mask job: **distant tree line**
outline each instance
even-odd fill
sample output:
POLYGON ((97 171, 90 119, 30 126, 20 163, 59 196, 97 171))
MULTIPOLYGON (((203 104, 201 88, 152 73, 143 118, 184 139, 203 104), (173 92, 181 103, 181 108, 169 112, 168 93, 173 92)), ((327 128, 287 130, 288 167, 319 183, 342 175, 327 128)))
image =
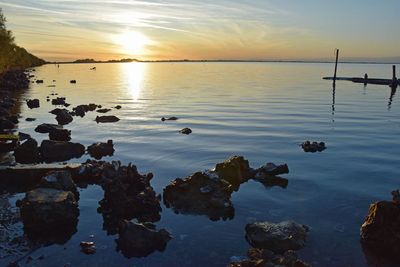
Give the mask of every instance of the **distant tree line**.
POLYGON ((36 66, 41 65, 45 63, 45 61, 33 55, 28 52, 23 48, 18 46, 14 43, 14 38, 12 32, 5 27, 6 19, 0 7, 0 73, 10 70, 19 69, 23 69, 36 66))

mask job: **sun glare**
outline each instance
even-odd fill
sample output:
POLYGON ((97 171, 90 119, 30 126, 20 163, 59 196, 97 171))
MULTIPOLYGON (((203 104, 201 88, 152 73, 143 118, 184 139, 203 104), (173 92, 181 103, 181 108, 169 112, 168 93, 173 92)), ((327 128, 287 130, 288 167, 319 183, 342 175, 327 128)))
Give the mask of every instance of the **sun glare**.
POLYGON ((148 37, 141 33, 136 31, 127 31, 117 36, 115 41, 119 45, 120 45, 124 52, 131 55, 144 55, 146 51, 146 46, 150 44, 152 42, 151 41, 148 37))

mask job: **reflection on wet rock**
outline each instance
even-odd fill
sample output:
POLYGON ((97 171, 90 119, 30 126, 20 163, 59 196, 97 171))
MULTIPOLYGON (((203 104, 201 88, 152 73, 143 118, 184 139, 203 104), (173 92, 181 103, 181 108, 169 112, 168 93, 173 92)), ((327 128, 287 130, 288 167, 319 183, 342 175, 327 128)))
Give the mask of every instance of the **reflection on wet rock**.
POLYGON ((275 175, 289 172, 287 164, 277 166, 271 162, 255 170, 250 167, 248 161, 241 156, 234 156, 221 163, 218 163, 214 169, 203 172, 198 172, 184 179, 178 178, 173 181, 165 188, 163 197, 165 205, 172 208, 177 213, 207 215, 211 220, 230 219, 234 218, 234 208, 230 199, 232 193, 239 190, 240 185, 250 179, 254 179, 261 182, 265 185, 271 186, 278 185, 282 187, 286 187, 288 183, 286 179, 278 177, 275 175))
POLYGON ((75 196, 72 192, 49 188, 38 188, 26 193, 25 198, 17 202, 17 204, 20 208, 20 210, 25 232, 30 239, 44 244, 59 243, 61 244, 66 242, 76 231, 79 212, 75 196))
POLYGON ((381 201, 374 203, 369 207, 369 211, 364 223, 361 227, 361 242, 365 251, 369 251, 369 252, 388 256, 396 258, 399 258, 400 248, 400 195, 398 190, 392 192, 393 197, 393 201, 381 201))
POLYGON ((124 220, 120 222, 118 229, 119 231, 119 238, 116 240, 117 244, 117 250, 121 252, 124 256, 128 258, 137 257, 145 257, 156 251, 164 251, 168 242, 171 238, 170 234, 164 229, 157 231, 154 224, 146 223, 141 224, 124 220))

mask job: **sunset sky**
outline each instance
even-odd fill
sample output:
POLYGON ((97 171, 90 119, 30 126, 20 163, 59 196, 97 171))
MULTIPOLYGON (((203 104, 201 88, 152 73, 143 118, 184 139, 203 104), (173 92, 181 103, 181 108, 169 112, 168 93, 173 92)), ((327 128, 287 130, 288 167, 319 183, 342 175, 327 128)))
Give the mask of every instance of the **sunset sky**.
POLYGON ((152 60, 163 59, 248 59, 252 60, 287 59, 330 59, 333 55, 335 47, 340 48, 344 58, 373 59, 384 61, 400 60, 400 35, 399 22, 400 0, 365 0, 361 1, 335 0, 203 0, 199 1, 191 0, 84 0, 0 0, 0 5, 8 20, 7 27, 14 32, 17 44, 24 47, 34 54, 47 60, 74 60, 80 58, 110 59, 133 58, 152 60))

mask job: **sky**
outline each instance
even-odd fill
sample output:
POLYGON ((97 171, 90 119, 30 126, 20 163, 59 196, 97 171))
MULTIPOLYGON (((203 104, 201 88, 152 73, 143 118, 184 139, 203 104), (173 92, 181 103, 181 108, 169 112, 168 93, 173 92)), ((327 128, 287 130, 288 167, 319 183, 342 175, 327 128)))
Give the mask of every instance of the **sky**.
POLYGON ((400 30, 399 25, 400 0, 222 0, 34 0, 0 0, 0 5, 8 21, 7 26, 16 36, 16 43, 36 55, 50 61, 64 61, 82 58, 93 58, 99 60, 130 58, 146 60, 189 59, 287 60, 324 60, 333 58, 335 48, 340 48, 342 58, 353 60, 400 61, 400 30))

